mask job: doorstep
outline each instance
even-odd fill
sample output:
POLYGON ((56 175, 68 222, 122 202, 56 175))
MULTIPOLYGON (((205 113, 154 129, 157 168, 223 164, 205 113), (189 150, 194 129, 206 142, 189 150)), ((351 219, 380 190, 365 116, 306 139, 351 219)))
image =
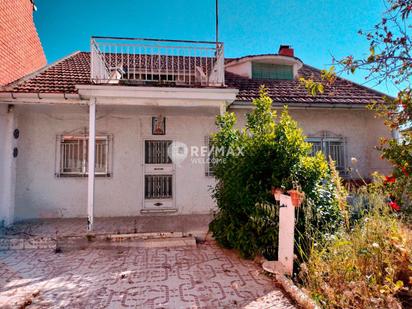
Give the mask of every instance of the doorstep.
POLYGON ((145 233, 123 234, 87 234, 80 236, 63 236, 55 238, 49 237, 28 237, 24 238, 12 237, 0 237, 0 250, 14 250, 37 249, 70 250, 80 250, 88 248, 98 248, 100 249, 118 247, 158 248, 161 247, 196 247, 196 241, 195 237, 178 232, 171 232, 169 233, 145 233))

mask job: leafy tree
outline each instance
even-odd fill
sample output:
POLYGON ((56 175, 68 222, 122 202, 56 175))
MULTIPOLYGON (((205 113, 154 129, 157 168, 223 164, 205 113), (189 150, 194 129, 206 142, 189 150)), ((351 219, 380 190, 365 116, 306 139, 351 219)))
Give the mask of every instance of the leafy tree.
POLYGON ((306 202, 299 214, 299 243, 312 241, 307 229, 313 227, 323 234, 340 225, 341 221, 336 186, 331 180, 331 172, 325 159, 321 154, 310 156, 311 145, 306 142, 302 131, 288 113, 285 107, 279 118, 272 108, 272 101, 264 89, 261 89, 260 97, 252 102, 255 109, 247 115, 247 123, 244 129, 236 129, 236 116, 231 112, 218 117, 216 122, 219 130, 213 137, 215 167, 214 170, 217 183, 213 191, 213 196, 217 203, 219 210, 210 227, 216 240, 225 246, 238 249, 246 257, 252 257, 259 253, 269 258, 276 258, 278 245, 278 208, 271 193, 271 187, 282 187, 287 191, 298 184, 306 194, 306 202))

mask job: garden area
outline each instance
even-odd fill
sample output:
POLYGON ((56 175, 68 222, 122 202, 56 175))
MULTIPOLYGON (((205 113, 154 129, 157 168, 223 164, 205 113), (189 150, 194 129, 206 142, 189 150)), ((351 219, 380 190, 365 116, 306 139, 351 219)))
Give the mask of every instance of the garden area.
POLYGON ((260 255, 269 260, 277 260, 279 224, 278 218, 279 206, 272 193, 273 188, 281 188, 285 192, 295 189, 304 193, 303 203, 296 209, 294 282, 322 307, 329 308, 400 308, 402 302, 407 309, 412 305, 412 232, 410 224, 410 209, 406 187, 399 187, 408 184, 409 171, 395 168, 393 175, 374 175, 374 180, 359 187, 345 186, 334 166, 333 160, 329 162, 320 152, 311 156, 311 146, 307 143, 301 130, 285 108, 279 116, 271 108, 271 100, 262 88, 260 98, 253 102, 256 108, 249 114, 246 129, 235 129, 236 115, 228 113, 218 118, 219 131, 214 137, 214 146, 221 151, 214 152, 215 174, 218 182, 213 192, 219 210, 210 226, 214 238, 225 247, 235 249, 244 257, 252 259, 260 255), (242 151, 226 151, 238 148, 242 151))
MULTIPOLYGON (((399 90, 395 98, 385 97, 385 103, 370 102, 369 108, 383 121, 390 131, 403 132, 398 136, 383 138, 375 143, 382 160, 386 160, 392 167, 392 173, 387 175, 375 173, 368 179, 363 179, 356 169, 356 158, 351 158, 352 164, 344 180, 335 169, 334 162, 319 152, 313 155, 311 148, 297 122, 290 116, 286 107, 278 115, 272 108, 272 101, 263 86, 259 98, 253 101, 254 109, 248 114, 246 128, 240 130, 236 126, 236 116, 232 113, 227 113, 217 118, 218 131, 213 137, 213 148, 220 150, 213 153, 214 167, 217 184, 212 191, 219 210, 210 226, 213 236, 222 246, 237 250, 243 257, 252 259, 260 255, 269 260, 277 260, 278 243, 279 205, 272 193, 277 188, 285 192, 300 192, 304 202, 296 210, 294 273, 291 280, 322 308, 412 308, 412 132, 411 128, 412 108, 412 92, 410 85, 412 66, 409 15, 412 10, 412 1, 388 0, 388 9, 381 20, 371 32, 360 32, 370 43, 369 55, 364 59, 356 59, 351 55, 335 62, 342 72, 353 73, 360 69, 368 73, 365 78, 380 82, 393 82, 399 90)), ((332 86, 339 74, 334 67, 322 71, 321 80, 301 79, 301 83, 312 96, 323 94, 325 88, 332 86)))

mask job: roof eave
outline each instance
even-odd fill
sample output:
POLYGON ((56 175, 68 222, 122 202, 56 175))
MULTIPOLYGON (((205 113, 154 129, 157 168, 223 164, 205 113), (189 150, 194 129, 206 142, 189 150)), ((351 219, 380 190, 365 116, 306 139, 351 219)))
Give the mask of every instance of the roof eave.
MULTIPOLYGON (((329 103, 273 103, 272 106, 274 108, 282 108, 286 106, 290 109, 349 109, 366 110, 368 104, 357 104, 337 103, 333 104, 329 103)), ((228 108, 241 109, 253 109, 254 107, 251 101, 243 101, 235 100, 228 108)))

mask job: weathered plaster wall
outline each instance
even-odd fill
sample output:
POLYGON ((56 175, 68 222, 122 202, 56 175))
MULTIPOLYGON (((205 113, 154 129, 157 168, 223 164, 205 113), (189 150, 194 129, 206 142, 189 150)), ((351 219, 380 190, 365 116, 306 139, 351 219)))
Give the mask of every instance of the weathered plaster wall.
MULTIPOLYGON (((378 144, 378 138, 382 136, 390 136, 390 133, 384 125, 382 120, 375 118, 373 112, 367 110, 321 109, 289 109, 291 115, 299 124, 307 136, 311 135, 316 136, 319 131, 329 131, 334 134, 341 135, 346 138, 347 146, 347 156, 348 166, 352 167, 350 160, 351 156, 358 158, 357 168, 363 177, 368 177, 373 171, 390 172, 390 167, 385 161, 380 159, 378 151, 373 148, 378 144)), ((243 109, 233 109, 238 117, 238 126, 245 126, 247 110, 243 109)), ((356 178, 356 174, 352 175, 356 178)))
MULTIPOLYGON (((87 128, 88 124, 88 106, 33 107, 23 106, 17 110, 21 133, 20 144, 20 153, 17 163, 16 208, 15 219, 54 217, 85 217, 87 209, 87 178, 56 178, 55 171, 56 136, 66 132, 87 128)), ((122 216, 139 215, 142 208, 144 191, 143 184, 143 137, 151 137, 151 117, 159 113, 144 110, 140 107, 131 107, 105 108, 97 106, 97 132, 113 134, 113 176, 109 178, 96 178, 95 216, 122 216)), ((190 159, 186 159, 180 167, 176 166, 176 203, 179 213, 209 213, 213 205, 208 188, 214 181, 212 177, 205 176, 205 166, 201 164, 191 164, 190 159)), ((187 114, 177 111, 162 110, 162 115, 167 116, 167 134, 164 139, 175 139, 190 145, 204 146, 204 137, 214 129, 214 114, 196 114, 192 112, 187 114)))
MULTIPOLYGON (((16 198, 15 219, 54 217, 85 217, 87 209, 87 178, 59 178, 55 176, 56 135, 88 128, 88 106, 16 106, 16 114, 21 134, 18 141, 19 153, 16 171, 16 198)), ((97 106, 97 132, 113 134, 113 176, 109 178, 96 178, 95 216, 121 216, 140 215, 143 203, 143 139, 151 137, 151 117, 160 113, 167 117, 167 135, 163 138, 178 140, 189 145, 204 146, 204 137, 214 130, 214 122, 216 110, 208 111, 177 109, 155 108, 145 109, 141 107, 105 107, 97 106)), ((366 176, 375 170, 389 171, 388 166, 380 159, 377 151, 373 148, 379 136, 389 134, 380 120, 374 118, 371 112, 364 110, 292 110, 290 112, 304 130, 305 134, 312 135, 324 130, 345 136, 347 140, 348 159, 353 156, 358 158, 358 167, 362 175, 366 176)), ((181 166, 176 166, 176 203, 179 213, 209 213, 214 206, 209 189, 214 183, 214 178, 205 176, 205 165, 192 163, 190 159, 186 159, 181 166)), ((240 126, 244 126, 246 110, 236 109, 240 126)), ((2 121, 0 121, 0 139, 2 132, 2 121)), ((0 160, 3 154, 0 147, 0 160)))
POLYGON ((13 109, 9 109, 8 104, 0 104, 0 225, 7 225, 12 223, 14 207, 14 199, 16 159, 13 158, 12 153, 13 148, 17 145, 17 140, 13 138, 12 134, 16 124, 13 109))

